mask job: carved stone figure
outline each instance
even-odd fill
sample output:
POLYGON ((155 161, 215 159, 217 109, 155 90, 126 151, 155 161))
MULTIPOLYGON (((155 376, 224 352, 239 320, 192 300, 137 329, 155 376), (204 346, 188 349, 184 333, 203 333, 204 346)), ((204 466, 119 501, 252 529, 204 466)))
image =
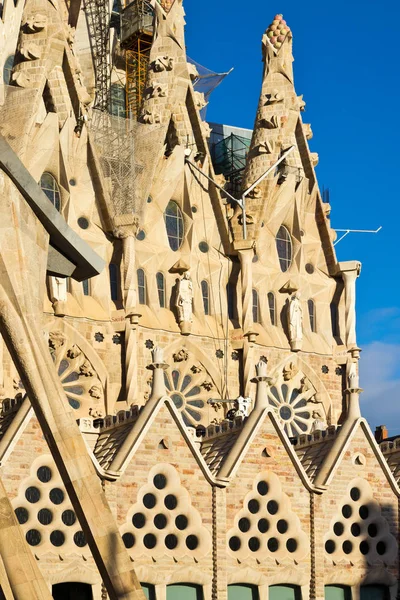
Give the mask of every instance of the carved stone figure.
POLYGON ((356 362, 351 362, 349 367, 348 374, 348 385, 349 389, 358 389, 359 387, 359 377, 357 371, 357 366, 356 362))
POLYGON ((153 84, 149 86, 146 91, 146 99, 161 97, 166 97, 168 89, 168 88, 167 84, 161 83, 151 83, 153 84))
POLYGON ((175 362, 182 362, 187 360, 189 356, 188 352, 183 348, 178 352, 173 354, 173 358, 175 362))
POLYGON ((153 113, 151 110, 147 109, 143 109, 143 110, 140 116, 140 120, 142 123, 149 124, 153 124, 160 123, 160 117, 158 113, 153 113))
POLYGON ((235 418, 240 416, 244 418, 248 416, 250 408, 251 402, 251 398, 249 397, 245 397, 239 396, 236 400, 236 405, 235 418))
POLYGON ((297 375, 298 371, 299 371, 295 364, 292 362, 284 366, 283 373, 283 377, 284 381, 288 381, 297 375))
POLYGON ((321 414, 319 410, 314 410, 312 413, 312 417, 314 421, 311 428, 311 432, 318 431, 323 431, 326 429, 327 425, 321 414))
POLYGON ((47 24, 47 16, 39 13, 35 13, 37 14, 30 15, 27 19, 24 24, 24 28, 27 33, 36 33, 43 30, 47 24))
POLYGON ((177 297, 176 300, 176 304, 178 315, 178 320, 179 324, 185 323, 189 324, 192 322, 193 298, 193 285, 190 276, 190 272, 186 271, 182 276, 183 277, 179 280, 177 297))
POLYGON ((287 316, 288 322, 289 339, 291 347, 291 350, 296 352, 301 350, 303 338, 303 311, 300 300, 300 292, 295 292, 291 297, 288 304, 287 316))
POLYGON ((29 41, 31 42, 26 42, 22 43, 20 49, 20 53, 25 59, 30 61, 35 60, 41 58, 42 51, 40 47, 35 42, 29 41))
POLYGON ((154 72, 170 71, 172 70, 174 62, 174 58, 166 55, 167 56, 158 57, 154 60, 152 65, 154 72))
POLYGON ((53 305, 54 311, 57 316, 65 316, 65 304, 67 300, 67 279, 63 277, 49 277, 49 284, 50 298, 53 305))

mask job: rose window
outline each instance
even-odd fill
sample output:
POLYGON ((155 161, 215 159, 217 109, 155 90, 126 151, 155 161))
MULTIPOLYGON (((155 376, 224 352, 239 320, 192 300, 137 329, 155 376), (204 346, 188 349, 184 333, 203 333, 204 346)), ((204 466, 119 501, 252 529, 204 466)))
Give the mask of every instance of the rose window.
POLYGON ((174 403, 176 408, 181 412, 183 420, 187 426, 196 426, 204 421, 204 417, 208 414, 207 400, 211 395, 209 386, 204 383, 204 373, 195 375, 184 373, 176 369, 171 372, 165 372, 164 376, 165 380, 165 384, 168 393, 174 403))

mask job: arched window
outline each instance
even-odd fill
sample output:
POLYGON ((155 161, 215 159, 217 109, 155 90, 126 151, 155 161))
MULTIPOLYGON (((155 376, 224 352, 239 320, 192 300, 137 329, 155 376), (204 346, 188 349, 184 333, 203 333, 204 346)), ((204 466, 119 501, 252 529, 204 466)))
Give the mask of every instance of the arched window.
POLYGON ((299 586, 293 585, 274 585, 269 587, 269 600, 301 600, 301 590, 299 586))
POLYGON ((260 321, 259 299, 259 298, 257 290, 253 289, 252 292, 252 302, 253 322, 255 323, 259 323, 260 321))
POLYGON ((11 75, 15 56, 13 55, 9 55, 4 64, 3 71, 3 81, 5 85, 9 85, 11 81, 11 75))
POLYGON ((124 86, 115 83, 111 84, 110 93, 110 112, 112 115, 124 118, 126 117, 126 91, 124 86))
POLYGON ((330 305, 331 322, 332 328, 332 333, 333 337, 338 337, 340 336, 339 329, 339 321, 338 306, 336 302, 332 301, 330 305))
POLYGON ((52 596, 54 600, 93 600, 92 586, 88 584, 76 582, 69 582, 63 583, 56 584, 52 586, 52 596))
POLYGON ((228 585, 228 600, 259 600, 258 587, 253 585, 243 584, 237 584, 233 585, 228 585))
POLYGON ((182 213, 177 203, 173 201, 170 201, 167 206, 164 215, 166 230, 170 247, 173 251, 177 251, 181 246, 183 241, 184 233, 184 225, 182 213))
POLYGON ((389 600, 390 596, 388 587, 384 585, 374 584, 376 585, 365 585, 360 587, 360 600, 389 600))
POLYGON ((308 309, 310 325, 311 331, 314 332, 316 331, 316 317, 315 304, 313 300, 309 298, 308 303, 308 309))
POLYGON ((205 315, 209 315, 210 313, 209 291, 209 285, 207 281, 203 280, 201 282, 201 287, 202 295, 204 310, 205 315))
POLYGON ((228 283, 226 288, 227 292, 227 300, 228 312, 228 316, 231 320, 235 318, 236 293, 236 286, 232 283, 228 283))
POLYGON ((167 589, 166 600, 203 600, 203 591, 201 586, 189 584, 182 584, 167 585, 167 589))
POLYGON ((116 301, 119 299, 119 269, 117 265, 113 263, 110 263, 109 267, 110 287, 111 300, 116 301))
POLYGON ((351 589, 349 586, 337 585, 326 585, 325 588, 325 600, 352 600, 351 589))
POLYGON ((138 292, 138 296, 139 304, 145 305, 147 302, 146 281, 145 274, 143 269, 139 269, 137 270, 138 292))
POLYGON ((90 283, 88 279, 82 281, 82 285, 83 293, 85 296, 89 296, 90 294, 90 283))
POLYGON ((145 596, 147 600, 156 600, 155 590, 155 586, 151 584, 141 582, 141 586, 145 596))
POLYGON ((276 238, 276 244, 280 265, 282 272, 286 272, 289 268, 291 264, 292 260, 292 243, 290 235, 286 227, 282 225, 279 229, 276 238))
POLYGON ((47 172, 44 172, 41 177, 40 182, 40 186, 42 190, 46 195, 57 210, 60 211, 61 207, 61 200, 59 188, 54 176, 47 172))
POLYGON ((268 304, 270 316, 271 323, 272 325, 276 325, 276 302, 274 293, 270 292, 269 292, 267 296, 268 298, 268 304))
POLYGON ((157 288, 158 292, 159 302, 160 308, 165 308, 166 304, 165 278, 163 274, 164 273, 158 272, 156 275, 157 288))

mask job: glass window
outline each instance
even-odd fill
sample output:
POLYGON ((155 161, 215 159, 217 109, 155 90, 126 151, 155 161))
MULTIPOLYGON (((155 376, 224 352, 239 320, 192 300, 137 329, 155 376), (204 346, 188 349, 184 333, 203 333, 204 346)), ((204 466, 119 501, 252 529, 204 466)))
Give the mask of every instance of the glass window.
POLYGON ((275 297, 274 293, 270 292, 268 294, 268 302, 270 317, 271 323, 272 325, 276 325, 276 306, 275 297))
POLYGON ((286 227, 282 225, 278 231, 276 238, 276 244, 280 265, 282 272, 288 271, 292 261, 292 243, 290 235, 286 227))
POLYGON ((119 281, 118 272, 119 270, 117 265, 113 263, 110 263, 109 267, 110 287, 111 300, 116 301, 119 299, 119 281))
POLYGON ((291 585, 275 585, 269 587, 269 600, 301 600, 301 591, 299 586, 291 585))
POLYGON ((351 589, 349 586, 335 585, 329 585, 325 587, 325 600, 351 600, 351 589))
POLYGON ((336 302, 332 301, 330 305, 331 322, 332 328, 332 333, 333 337, 339 337, 339 323, 338 306, 336 302))
POLYGON ((228 283, 227 286, 227 296, 228 312, 228 316, 230 319, 234 319, 235 317, 236 292, 236 286, 232 283, 228 283))
POLYGON ((139 304, 145 305, 147 302, 146 283, 145 274, 143 269, 138 269, 137 271, 138 289, 138 294, 139 304))
POLYGON ((146 583, 141 582, 142 589, 147 600, 156 600, 155 589, 154 585, 146 583))
POLYGON ((209 286, 207 281, 203 280, 202 282, 201 280, 201 287, 203 302, 205 316, 210 314, 209 291, 209 286))
POLYGON ((111 98, 110 105, 110 111, 112 115, 124 118, 126 117, 126 92, 125 87, 119 84, 112 84, 110 98, 111 98))
POLYGON ((164 214, 166 228, 169 244, 173 251, 177 251, 181 247, 183 239, 184 233, 184 226, 182 213, 177 203, 171 200, 168 204, 164 214))
POLYGON ((310 298, 308 301, 308 308, 310 325, 311 331, 314 332, 316 331, 316 322, 315 305, 314 301, 310 298))
POLYGON ((360 600, 389 600, 390 595, 388 587, 383 585, 364 585, 366 586, 361 586, 360 591, 360 600))
POLYGON ((259 300, 259 298, 257 290, 253 289, 252 292, 252 303, 253 319, 254 323, 259 323, 260 321, 259 300))
POLYGON ((3 81, 5 85, 9 85, 11 81, 11 75, 14 62, 14 55, 10 55, 6 60, 3 69, 3 81))
POLYGON ((40 182, 40 186, 42 190, 46 195, 57 210, 60 211, 61 207, 61 201, 59 188, 57 183, 54 177, 50 173, 44 172, 41 177, 40 182))
POLYGON ((165 280, 163 273, 159 272, 156 274, 157 290, 158 290, 159 304, 161 308, 165 308, 166 304, 165 280))
POLYGON ((167 591, 166 600, 203 600, 203 595, 202 588, 203 587, 189 584, 176 584, 167 586, 167 591))
POLYGON ((85 296, 89 296, 90 294, 90 284, 89 280, 83 280, 82 283, 83 293, 85 296))
POLYGON ((228 585, 228 600, 259 600, 258 588, 255 586, 243 584, 237 584, 233 585, 228 585))

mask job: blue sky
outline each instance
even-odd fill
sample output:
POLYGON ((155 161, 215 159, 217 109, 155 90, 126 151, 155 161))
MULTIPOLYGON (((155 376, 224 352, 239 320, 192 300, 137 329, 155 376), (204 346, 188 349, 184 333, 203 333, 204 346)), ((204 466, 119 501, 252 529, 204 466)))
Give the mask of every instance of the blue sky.
POLYGON ((400 290, 398 259, 399 188, 396 181, 399 159, 400 122, 397 105, 400 92, 398 30, 400 7, 395 1, 358 0, 329 2, 292 0, 240 2, 233 0, 196 1, 185 0, 187 55, 211 70, 226 71, 234 67, 232 74, 213 92, 207 114, 207 120, 252 128, 261 84, 261 37, 276 13, 282 13, 293 33, 295 84, 298 95, 303 94, 307 105, 303 120, 312 124, 314 136, 310 143, 311 150, 319 153, 318 175, 320 186, 329 187, 332 207, 331 221, 335 228, 374 229, 382 224, 383 230, 377 235, 351 234, 336 247, 339 260, 360 260, 364 266, 357 287, 358 344, 363 350, 360 365, 361 383, 365 391, 361 398, 362 411, 372 425, 387 424, 391 436, 400 432, 400 290))

